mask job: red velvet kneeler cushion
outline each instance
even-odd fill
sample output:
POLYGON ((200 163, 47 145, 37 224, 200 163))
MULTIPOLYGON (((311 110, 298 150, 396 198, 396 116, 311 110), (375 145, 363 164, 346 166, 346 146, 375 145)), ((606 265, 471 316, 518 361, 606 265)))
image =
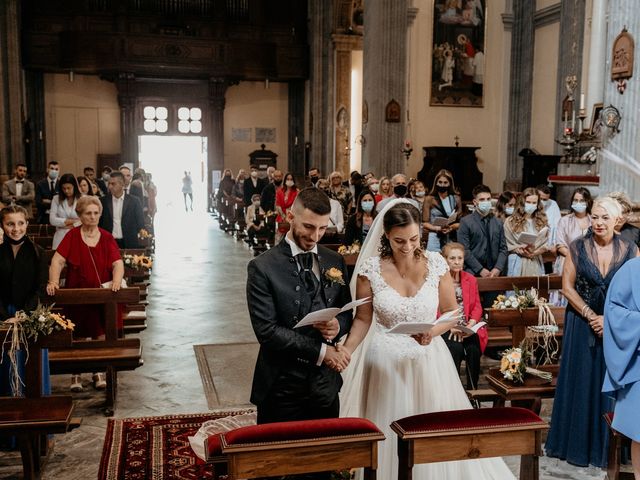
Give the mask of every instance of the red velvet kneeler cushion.
POLYGON ((404 434, 464 430, 478 428, 484 429, 494 427, 498 428, 511 426, 544 423, 540 417, 530 410, 516 407, 503 407, 499 408, 489 408, 471 409, 436 412, 408 417, 395 421, 394 425, 404 434))
POLYGON ((259 444, 328 438, 376 433, 381 433, 376 425, 367 419, 357 418, 332 418, 324 419, 285 422, 246 426, 225 433, 221 435, 214 435, 208 438, 207 444, 209 457, 221 455, 221 437, 224 436, 224 444, 229 445, 236 445, 259 444))

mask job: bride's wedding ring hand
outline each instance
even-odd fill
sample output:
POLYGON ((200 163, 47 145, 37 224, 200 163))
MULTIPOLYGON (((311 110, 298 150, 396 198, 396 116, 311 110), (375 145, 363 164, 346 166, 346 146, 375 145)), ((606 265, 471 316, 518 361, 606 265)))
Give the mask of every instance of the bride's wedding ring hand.
POLYGON ((323 337, 327 340, 331 340, 335 338, 339 333, 340 327, 338 320, 334 317, 333 319, 327 322, 323 322, 312 325, 318 330, 319 330, 323 337))
POLYGON ((424 334, 412 335, 413 338, 421 345, 425 346, 430 344, 432 340, 432 338, 431 333, 426 333, 424 334))

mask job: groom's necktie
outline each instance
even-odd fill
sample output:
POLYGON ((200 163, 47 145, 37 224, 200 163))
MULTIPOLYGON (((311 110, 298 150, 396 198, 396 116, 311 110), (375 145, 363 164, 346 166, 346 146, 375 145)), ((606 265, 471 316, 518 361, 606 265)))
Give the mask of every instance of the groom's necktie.
POLYGON ((315 254, 312 252, 306 252, 298 255, 300 263, 302 269, 301 274, 302 279, 305 285, 307 291, 312 298, 315 296, 317 288, 319 282, 315 275, 313 271, 314 257, 315 254))

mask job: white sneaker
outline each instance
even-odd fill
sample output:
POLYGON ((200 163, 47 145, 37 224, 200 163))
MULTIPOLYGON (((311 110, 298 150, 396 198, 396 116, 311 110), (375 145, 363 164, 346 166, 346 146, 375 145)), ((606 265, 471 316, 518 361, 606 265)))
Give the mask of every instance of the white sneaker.
POLYGON ((83 390, 81 376, 79 375, 73 375, 71 376, 71 380, 70 391, 73 392, 82 392, 83 390))
POLYGON ((92 381, 93 379, 95 389, 99 390, 103 390, 106 389, 107 383, 106 384, 105 374, 103 373, 96 373, 98 374, 93 374, 92 381))

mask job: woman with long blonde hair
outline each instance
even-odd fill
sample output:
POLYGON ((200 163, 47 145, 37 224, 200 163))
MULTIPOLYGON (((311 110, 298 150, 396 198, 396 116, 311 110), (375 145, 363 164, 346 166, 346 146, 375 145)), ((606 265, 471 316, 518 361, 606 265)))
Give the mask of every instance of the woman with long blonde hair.
POLYGON ((547 217, 544 211, 544 207, 535 188, 526 188, 517 199, 513 215, 507 218, 504 225, 505 237, 509 253, 508 262, 508 271, 507 276, 536 276, 544 274, 544 266, 542 256, 547 250, 547 243, 549 232, 547 217), (522 232, 537 234, 536 240, 531 243, 525 243, 518 238, 522 232))

